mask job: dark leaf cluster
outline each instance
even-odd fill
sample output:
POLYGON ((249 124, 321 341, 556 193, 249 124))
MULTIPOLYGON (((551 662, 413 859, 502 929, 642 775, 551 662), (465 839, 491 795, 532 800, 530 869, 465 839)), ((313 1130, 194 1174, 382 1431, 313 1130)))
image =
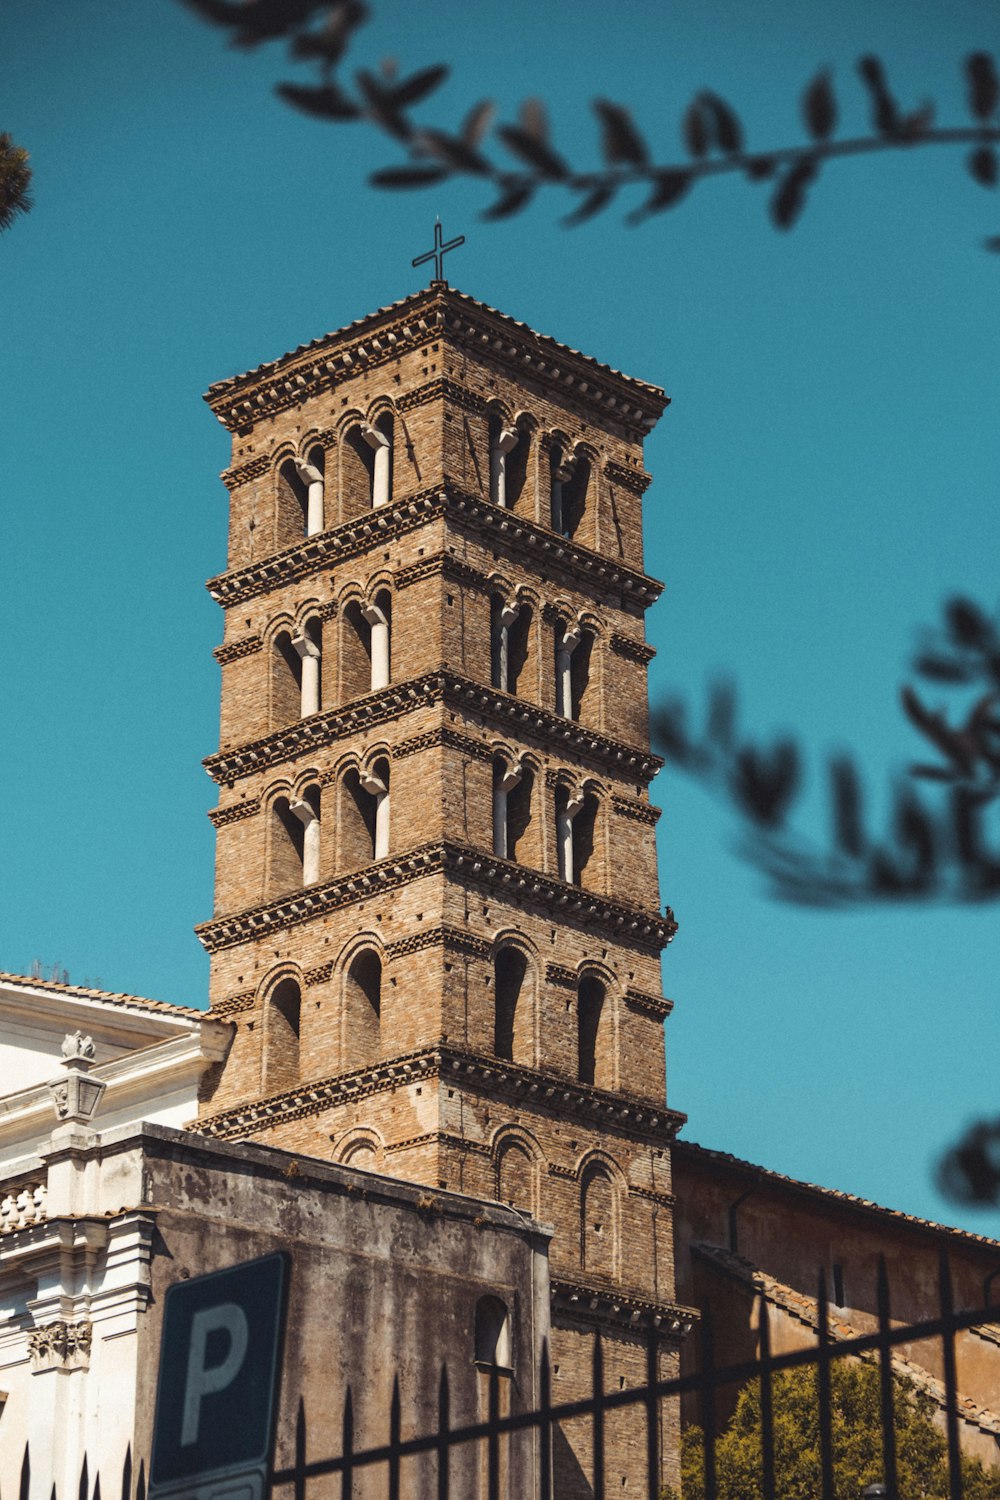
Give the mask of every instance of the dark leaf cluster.
MULTIPOLYGON (((481 215, 488 220, 506 219, 526 209, 542 188, 558 188, 572 195, 573 204, 562 223, 577 226, 610 208, 624 191, 641 189, 641 201, 626 212, 626 222, 634 226, 677 205, 700 179, 735 172, 752 183, 769 183, 768 212, 775 227, 789 230, 798 220, 826 162, 867 152, 928 144, 966 145, 968 173, 983 187, 994 187, 1000 178, 998 163, 1000 82, 992 55, 978 51, 964 60, 972 126, 935 131, 932 104, 904 110, 893 93, 882 61, 873 55, 860 58, 857 71, 868 98, 872 135, 836 140, 839 108, 831 72, 821 69, 803 91, 800 110, 808 141, 762 152, 749 148, 739 111, 716 91, 702 88, 683 109, 679 125, 684 160, 660 161, 627 105, 600 96, 592 102, 602 166, 587 170, 575 168, 553 141, 542 101, 525 100, 514 119, 494 124, 495 106, 489 99, 475 105, 459 128, 416 126, 409 113, 443 85, 450 70, 437 63, 397 80, 394 64, 383 64, 379 72, 359 68, 351 81, 335 76, 369 10, 361 0, 182 0, 206 20, 230 30, 234 46, 251 47, 279 39, 289 40, 292 57, 317 67, 315 83, 282 82, 276 88, 283 100, 311 117, 337 123, 367 121, 405 148, 408 159, 375 172, 370 181, 381 189, 423 188, 463 174, 490 182, 495 195, 481 215)), ((987 248, 1000 249, 1000 237, 986 239, 987 248)))
POLYGON ((1000 716, 997 711, 1000 682, 1000 624, 968 599, 949 600, 940 629, 928 633, 914 666, 923 678, 965 687, 975 699, 965 722, 955 729, 940 710, 927 708, 912 687, 904 689, 903 702, 910 719, 943 757, 942 765, 913 767, 914 775, 894 777, 886 826, 877 834, 870 828, 862 775, 852 754, 836 754, 827 765, 828 840, 804 837, 792 820, 803 785, 804 754, 791 737, 761 743, 739 731, 735 689, 726 682, 711 689, 704 728, 693 733, 682 700, 661 704, 652 717, 657 746, 671 764, 692 775, 729 803, 739 818, 738 851, 765 874, 773 895, 800 904, 831 908, 875 902, 926 901, 979 902, 1000 898, 1000 851, 992 849, 989 836, 989 806, 1000 789, 1000 716))
POLYGON ((9 133, 0 131, 0 232, 9 229, 18 216, 27 213, 32 205, 30 189, 32 174, 27 150, 17 145, 9 133))

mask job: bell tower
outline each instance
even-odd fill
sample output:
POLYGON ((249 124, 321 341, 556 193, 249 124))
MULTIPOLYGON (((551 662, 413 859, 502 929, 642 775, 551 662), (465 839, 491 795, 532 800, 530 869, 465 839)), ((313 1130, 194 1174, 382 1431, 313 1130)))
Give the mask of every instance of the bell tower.
MULTIPOLYGON (((235 1022, 234 1045, 203 1099, 200 1129, 218 1136, 245 1137, 440 1188, 511 1202, 556 1227, 551 1251, 554 1400, 588 1394, 594 1330, 602 1331, 608 1389, 644 1379, 651 1337, 666 1375, 691 1316, 674 1302, 670 1142, 683 1117, 666 1107, 659 958, 675 927, 660 907, 650 783, 660 763, 649 751, 644 614, 661 589, 642 569, 643 438, 668 404, 662 391, 568 348, 437 280, 425 290, 210 390, 206 400, 232 435, 228 567, 208 584, 224 613, 220 749, 205 764, 219 788, 215 914, 197 932, 211 956, 211 1012, 235 1022)), ((559 1435, 555 1453, 560 1496, 589 1495, 589 1423, 559 1435)), ((629 1479, 629 1454, 645 1459, 641 1414, 609 1426, 608 1485, 629 1479)), ((669 1479, 678 1447, 671 1413, 659 1437, 669 1479)))

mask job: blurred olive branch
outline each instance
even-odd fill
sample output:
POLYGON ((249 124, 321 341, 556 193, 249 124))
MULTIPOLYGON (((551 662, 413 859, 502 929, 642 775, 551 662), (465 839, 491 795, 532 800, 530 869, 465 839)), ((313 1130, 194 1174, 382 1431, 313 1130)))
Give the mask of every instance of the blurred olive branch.
MULTIPOLYGON (((405 160, 373 173, 371 183, 381 189, 422 188, 462 176, 478 178, 496 194, 481 216, 493 221, 517 215, 544 189, 559 187, 577 200, 562 224, 576 226, 603 212, 627 189, 642 188, 644 200, 625 214, 631 226, 677 205, 700 180, 731 173, 769 186, 768 210, 775 227, 788 230, 797 220, 824 165, 834 160, 876 152, 932 146, 966 147, 966 169, 976 183, 990 189, 1000 182, 1000 77, 992 55, 976 51, 964 60, 970 124, 935 128, 932 103, 904 110, 893 95, 883 63, 874 55, 860 58, 857 69, 869 100, 872 134, 835 140, 839 108, 830 72, 820 70, 801 94, 801 114, 808 141, 765 151, 749 150, 738 111, 715 91, 700 90, 685 108, 680 125, 685 159, 659 163, 627 106, 603 98, 593 99, 603 165, 590 171, 574 168, 554 144, 543 102, 531 98, 520 105, 515 122, 495 124, 496 104, 488 98, 473 105, 457 129, 418 125, 409 113, 443 85, 451 70, 437 63, 400 79, 394 60, 384 60, 377 71, 358 69, 349 82, 337 74, 357 30, 369 17, 368 5, 357 0, 183 0, 204 19, 231 30, 234 45, 246 47, 288 39, 292 57, 317 69, 314 84, 279 82, 276 93, 288 103, 313 118, 336 123, 367 122, 384 132, 406 152, 405 160), (516 165, 496 159, 499 146, 516 165)), ((989 250, 1000 251, 1000 234, 984 241, 989 250)))

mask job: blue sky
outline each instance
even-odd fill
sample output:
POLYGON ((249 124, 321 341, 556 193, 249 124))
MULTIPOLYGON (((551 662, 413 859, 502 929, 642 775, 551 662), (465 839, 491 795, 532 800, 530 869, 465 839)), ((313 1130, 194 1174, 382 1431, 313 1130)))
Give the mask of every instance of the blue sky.
MULTIPOLYGON (((216 747, 220 618, 201 581, 224 566, 226 437, 199 398, 211 381, 261 362, 419 287, 410 259, 428 245, 435 213, 468 243, 448 265, 454 284, 567 343, 667 389, 674 401, 648 445, 648 566, 668 587, 649 619, 654 693, 679 690, 695 704, 720 668, 739 680, 745 724, 762 733, 794 729, 819 763, 831 747, 856 746, 877 795, 915 749, 895 702, 915 631, 953 590, 996 602, 998 260, 978 247, 1000 228, 1000 197, 972 185, 953 151, 848 162, 828 171, 792 235, 770 228, 759 188, 719 181, 635 231, 614 211, 573 232, 559 228, 555 194, 506 224, 480 224, 478 184, 393 196, 368 189, 366 174, 399 158, 370 128, 312 123, 275 100, 271 85, 298 72, 277 48, 241 53, 171 0, 6 1, 0 19, 4 114, 0 124, 32 151, 37 208, 0 241, 4 651, 0 656, 0 708, 7 794, 0 815, 0 967, 25 971, 36 956, 109 987, 202 1004, 208 964, 190 929, 212 910, 212 787, 199 762, 216 747)), ((660 776, 662 889, 682 923, 665 963, 670 1101, 690 1114, 688 1136, 804 1178, 997 1235, 1000 1215, 957 1213, 937 1196, 930 1175, 935 1154, 975 1115, 1000 1112, 997 908, 808 913, 775 903, 734 855, 732 817, 669 770, 660 776)), ((875 50, 908 106, 932 96, 943 121, 965 121, 960 58, 999 41, 990 1, 740 5, 737 0, 633 0, 631 6, 374 2, 375 17, 355 44, 359 66, 392 54, 406 71, 444 59, 453 78, 422 111, 426 122, 452 127, 479 97, 496 97, 507 120, 531 93, 548 100, 556 142, 575 162, 592 157, 591 96, 628 101, 660 156, 677 155, 677 117, 704 85, 733 100, 758 147, 799 139, 798 93, 820 65, 834 70, 847 129, 866 125, 854 59, 875 50)))

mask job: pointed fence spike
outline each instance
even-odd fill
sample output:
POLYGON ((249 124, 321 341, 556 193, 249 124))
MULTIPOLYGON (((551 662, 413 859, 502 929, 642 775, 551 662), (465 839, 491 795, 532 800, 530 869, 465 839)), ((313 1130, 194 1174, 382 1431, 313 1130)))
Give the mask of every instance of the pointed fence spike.
POLYGON ((437 1489, 437 1500, 449 1500, 450 1490, 450 1463, 449 1442, 450 1420, 450 1389, 446 1363, 442 1363, 439 1382, 438 1405, 437 1489))
POLYGON ((894 1419, 894 1381, 891 1359, 890 1291, 885 1256, 879 1254, 876 1287, 879 1342, 881 1421, 882 1425, 883 1479, 889 1500, 899 1500, 896 1461, 896 1441, 894 1419))
POLYGON ((949 1500, 962 1500, 961 1459, 958 1426, 958 1398, 955 1341, 953 1285, 947 1248, 942 1245, 939 1256, 939 1296, 944 1380, 946 1399, 946 1428, 949 1474, 949 1500))
POLYGON ((817 1305, 817 1384, 822 1500, 835 1500, 832 1435, 831 1381, 829 1322, 829 1311, 825 1273, 822 1269, 819 1274, 817 1305))
POLYGON ((659 1373, 658 1342, 655 1328, 650 1328, 647 1339, 645 1392, 646 1432, 647 1500, 658 1500, 660 1492, 659 1475, 659 1434, 657 1382, 659 1373))
POLYGON ((353 1490, 354 1427, 352 1387, 348 1386, 346 1391, 342 1424, 342 1453, 343 1463, 341 1489, 341 1500, 352 1500, 353 1490))
POLYGON ((131 1444, 128 1443, 122 1471, 121 1500, 131 1500, 132 1472, 132 1459, 131 1444))
POLYGON ((29 1500, 30 1482, 30 1459, 29 1442, 26 1440, 22 1461, 19 1488, 19 1500, 29 1500))
POLYGON ((401 1439, 401 1411, 399 1377, 398 1373, 394 1375, 390 1411, 390 1430, 389 1445, 390 1449, 388 1483, 388 1500, 400 1500, 400 1455, 399 1451, 401 1439))
POLYGON ((100 1480, 100 1473, 98 1472, 96 1476, 93 1491, 93 1500, 100 1500, 101 1495, 100 1480))
POLYGON ((701 1414, 703 1436, 703 1459, 705 1500, 717 1500, 716 1449, 716 1422, 714 1340, 714 1327, 710 1303, 706 1302, 702 1311, 700 1333, 701 1414))
POLYGON ((552 1500, 552 1460, 551 1375, 548 1338, 542 1339, 539 1373, 539 1402, 540 1420, 539 1431, 540 1453, 540 1500, 552 1500))
POLYGON ((604 1364, 602 1339, 599 1329, 595 1335, 593 1347, 593 1434, 592 1438, 593 1460, 593 1477, 592 1490, 593 1500, 605 1500, 605 1451, 604 1364))
POLYGON ((304 1397, 300 1394, 297 1410, 296 1419, 294 1453, 294 1490, 295 1500, 305 1500, 306 1482, 305 1472, 307 1443, 307 1430, 304 1397))
POLYGON ((78 1490, 79 1500, 89 1500, 89 1484, 88 1463, 87 1456, 84 1455, 82 1465, 78 1490))
POLYGON ((759 1293, 760 1303, 759 1324, 762 1475, 762 1491, 764 1500, 776 1500, 774 1455, 773 1404, 769 1317, 765 1294, 762 1289, 759 1293))
POLYGON ((146 1500, 146 1489, 145 1466, 144 1458, 140 1460, 136 1490, 136 1500, 146 1500))

